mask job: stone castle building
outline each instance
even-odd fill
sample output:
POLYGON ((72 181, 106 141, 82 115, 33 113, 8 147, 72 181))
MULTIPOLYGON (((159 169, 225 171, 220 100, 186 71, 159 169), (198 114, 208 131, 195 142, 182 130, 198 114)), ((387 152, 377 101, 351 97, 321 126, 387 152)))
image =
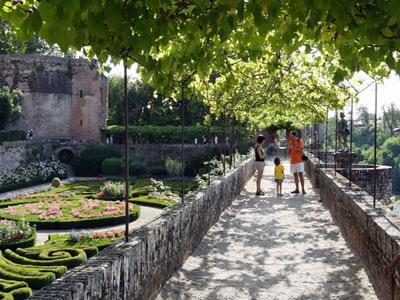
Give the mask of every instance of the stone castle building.
POLYGON ((108 109, 108 88, 106 78, 99 74, 96 62, 89 63, 86 59, 74 59, 48 56, 28 55, 0 55, 0 87, 6 85, 12 88, 19 88, 24 94, 21 105, 23 116, 17 123, 6 129, 11 130, 28 130, 32 129, 34 138, 56 139, 101 140, 101 134, 100 127, 106 124, 108 109))

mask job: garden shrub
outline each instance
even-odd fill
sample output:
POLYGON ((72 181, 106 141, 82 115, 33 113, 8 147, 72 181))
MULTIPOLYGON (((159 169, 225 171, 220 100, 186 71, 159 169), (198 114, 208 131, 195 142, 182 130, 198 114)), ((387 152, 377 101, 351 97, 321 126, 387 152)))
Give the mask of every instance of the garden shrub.
POLYGON ((178 176, 182 174, 182 162, 168 158, 165 163, 165 165, 167 172, 169 176, 178 176))
POLYGON ((141 187, 134 189, 131 194, 132 197, 146 196, 150 193, 151 185, 143 187, 141 187))
POLYGON ((33 246, 35 239, 35 228, 29 225, 30 224, 23 219, 19 222, 8 220, 0 220, 0 250, 9 249, 15 249, 19 247, 28 247, 33 246))
MULTIPOLYGON (((25 249, 19 248, 14 252, 10 250, 5 250, 4 256, 11 261, 18 264, 38 266, 65 266, 69 269, 77 266, 86 261, 87 259, 86 253, 81 249, 63 249, 49 248, 51 249, 44 248, 39 250, 25 249)), ((60 276, 63 274, 55 274, 60 276)))
POLYGON ((61 275, 62 271, 66 272, 66 267, 60 266, 55 267, 39 266, 25 266, 13 263, 1 255, 0 256, 0 278, 8 280, 22 281, 27 283, 31 289, 39 289, 49 284, 57 278, 56 273, 61 275))
POLYGON ((3 299, 23 300, 31 296, 33 291, 29 288, 27 283, 22 281, 17 281, 5 280, 0 278, 0 298, 3 299))
MULTIPOLYGON (((121 158, 108 158, 103 161, 102 166, 102 174, 105 175, 112 175, 119 176, 124 175, 124 160, 121 158)), ((129 171, 130 175, 138 176, 142 175, 146 173, 146 168, 142 162, 134 160, 129 160, 129 171)))
MULTIPOLYGON (((128 128, 130 140, 134 143, 175 143, 177 144, 181 143, 181 126, 165 125, 161 126, 153 125, 132 125, 128 128)), ((223 129, 218 126, 190 125, 192 126, 185 126, 185 133, 184 137, 185 143, 194 143, 195 139, 197 139, 198 143, 202 143, 204 137, 217 136, 219 141, 223 141, 223 129)), ((113 135, 115 141, 123 141, 124 126, 118 125, 111 125, 102 127, 103 132, 108 135, 113 135)), ((253 134, 250 127, 238 126, 236 131, 240 131, 243 139, 251 139, 253 134)))
POLYGON ((20 167, 11 172, 0 176, 0 193, 31 186, 47 182, 56 177, 63 178, 61 179, 67 178, 68 173, 66 168, 64 164, 57 162, 40 162, 36 163, 31 163, 20 167))
POLYGON ((164 160, 160 160, 153 163, 148 167, 148 172, 151 174, 149 175, 157 176, 155 175, 160 176, 167 175, 167 170, 165 166, 165 162, 164 160))
POLYGON ((14 300, 23 300, 31 296, 32 294, 32 289, 28 287, 22 287, 24 288, 20 288, 13 290, 10 292, 8 293, 12 295, 14 300))
POLYGON ((10 293, 6 293, 0 292, 0 299, 5 300, 14 300, 14 298, 10 293))
POLYGON ((52 179, 51 184, 53 187, 57 187, 56 188, 61 186, 61 182, 60 178, 56 177, 52 179))
POLYGON ((129 171, 130 175, 138 176, 146 174, 146 169, 143 163, 139 161, 134 161, 136 160, 129 162, 129 171))
POLYGON ((5 292, 9 292, 15 289, 28 286, 25 282, 15 281, 0 279, 0 291, 5 292))
POLYGON ((154 207, 159 208, 167 208, 165 207, 171 208, 178 202, 165 199, 156 199, 145 197, 137 197, 139 198, 135 198, 132 202, 139 205, 154 207))
POLYGON ((98 145, 90 145, 86 146, 84 150, 80 153, 79 157, 75 158, 72 162, 76 175, 81 176, 97 176, 101 173, 102 169, 102 164, 105 159, 110 158, 117 157, 122 157, 121 151, 116 147, 112 145, 96 144, 98 145))
POLYGON ((98 197, 102 199, 122 199, 125 193, 125 184, 121 182, 106 181, 101 187, 99 192, 98 197))
POLYGON ((102 164, 102 175, 122 175, 123 171, 122 159, 121 158, 111 157, 113 158, 108 158, 103 161, 102 164))

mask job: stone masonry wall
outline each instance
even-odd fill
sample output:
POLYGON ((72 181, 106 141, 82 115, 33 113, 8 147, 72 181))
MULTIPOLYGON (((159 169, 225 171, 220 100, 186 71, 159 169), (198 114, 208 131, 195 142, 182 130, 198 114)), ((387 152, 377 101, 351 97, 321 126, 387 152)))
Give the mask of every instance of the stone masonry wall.
MULTIPOLYGON (((129 144, 130 154, 134 159, 138 160, 142 162, 148 166, 155 162, 162 160, 170 159, 181 160, 181 144, 129 144)), ((208 145, 202 144, 185 144, 184 149, 185 163, 189 163, 194 161, 200 157, 206 157, 208 152, 208 145)), ((218 146, 212 145, 212 151, 218 151, 218 149, 222 150, 222 146, 218 146)), ((120 147, 123 149, 123 146, 120 147)))
POLYGON ((101 137, 100 126, 105 125, 108 111, 107 99, 108 95, 107 83, 104 77, 99 75, 96 63, 90 63, 84 59, 74 59, 48 56, 28 55, 0 55, 0 87, 5 85, 22 90, 24 94, 22 101, 23 118, 7 129, 33 130, 34 137, 43 138, 69 138, 86 140, 90 139, 100 141, 101 137))
POLYGON ((14 142, 5 142, 2 144, 0 144, 0 175, 14 169, 18 167, 22 164, 27 160, 28 152, 26 148, 26 141, 16 141, 14 142))
MULTIPOLYGON (((381 299, 400 299, 400 277, 399 260, 395 264, 395 272, 394 276, 388 272, 388 266, 400 253, 400 218, 392 213, 377 202, 377 208, 373 208, 372 204, 373 200, 364 190, 354 184, 351 189, 348 185, 348 180, 339 174, 335 176, 331 170, 322 169, 318 171, 321 200, 327 206, 335 221, 341 228, 343 233, 347 240, 360 256, 363 260, 373 283, 375 289, 381 299)), ((313 172, 311 163, 309 165, 309 171, 313 172)))
MULTIPOLYGON (((362 188, 371 195, 373 195, 374 185, 373 177, 374 173, 373 165, 353 164, 351 173, 352 177, 351 182, 362 188)), ((388 166, 378 165, 376 170, 377 178, 376 194, 378 199, 386 201, 390 201, 390 199, 393 195, 392 186, 392 167, 388 166)), ((305 163, 305 171, 310 178, 310 179, 314 187, 319 187, 319 176, 320 168, 325 168, 325 161, 320 160, 314 156, 308 154, 309 158, 305 163)), ((337 172, 347 178, 349 178, 348 174, 350 170, 346 169, 337 169, 337 172)), ((326 166, 327 169, 333 169, 335 164, 328 163, 326 166)))
POLYGON ((176 270, 181 267, 186 258, 192 253, 208 230, 218 219, 222 211, 231 203, 254 173, 254 160, 248 160, 239 167, 217 181, 213 182, 210 187, 205 188, 186 199, 184 204, 180 204, 162 214, 160 218, 144 228, 134 233, 127 244, 120 242, 107 248, 84 264, 69 271, 66 275, 47 287, 35 293, 30 299, 35 300, 44 300, 48 299, 67 300, 78 299, 89 300, 105 299, 109 300, 120 299, 139 300, 154 299, 163 285, 176 270))

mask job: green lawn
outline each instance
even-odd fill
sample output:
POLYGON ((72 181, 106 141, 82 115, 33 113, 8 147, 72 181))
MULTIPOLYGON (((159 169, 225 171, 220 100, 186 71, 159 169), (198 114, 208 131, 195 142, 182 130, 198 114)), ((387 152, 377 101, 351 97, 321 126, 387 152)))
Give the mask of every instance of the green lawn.
POLYGON ((37 249, 48 248, 61 248, 59 249, 68 248, 75 248, 82 249, 87 248, 96 247, 100 250, 110 245, 116 241, 122 239, 122 237, 108 238, 84 239, 77 241, 70 240, 70 234, 51 234, 48 241, 46 241, 44 245, 33 247, 37 249))

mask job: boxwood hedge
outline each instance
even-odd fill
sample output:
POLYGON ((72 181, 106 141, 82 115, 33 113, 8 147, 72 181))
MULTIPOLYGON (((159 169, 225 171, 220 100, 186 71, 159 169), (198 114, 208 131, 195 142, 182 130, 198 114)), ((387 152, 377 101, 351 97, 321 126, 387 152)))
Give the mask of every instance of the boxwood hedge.
POLYGON ((0 278, 8 280, 12 280, 26 282, 30 288, 35 289, 39 289, 49 284, 57 278, 64 274, 67 269, 65 266, 42 266, 22 265, 14 263, 1 255, 0 258, 0 278))
POLYGON ((81 249, 47 249, 45 248, 40 251, 31 251, 20 248, 14 252, 8 249, 4 251, 4 256, 9 260, 15 263, 20 264, 38 266, 65 266, 69 269, 77 266, 86 261, 87 259, 86 253, 81 249))

